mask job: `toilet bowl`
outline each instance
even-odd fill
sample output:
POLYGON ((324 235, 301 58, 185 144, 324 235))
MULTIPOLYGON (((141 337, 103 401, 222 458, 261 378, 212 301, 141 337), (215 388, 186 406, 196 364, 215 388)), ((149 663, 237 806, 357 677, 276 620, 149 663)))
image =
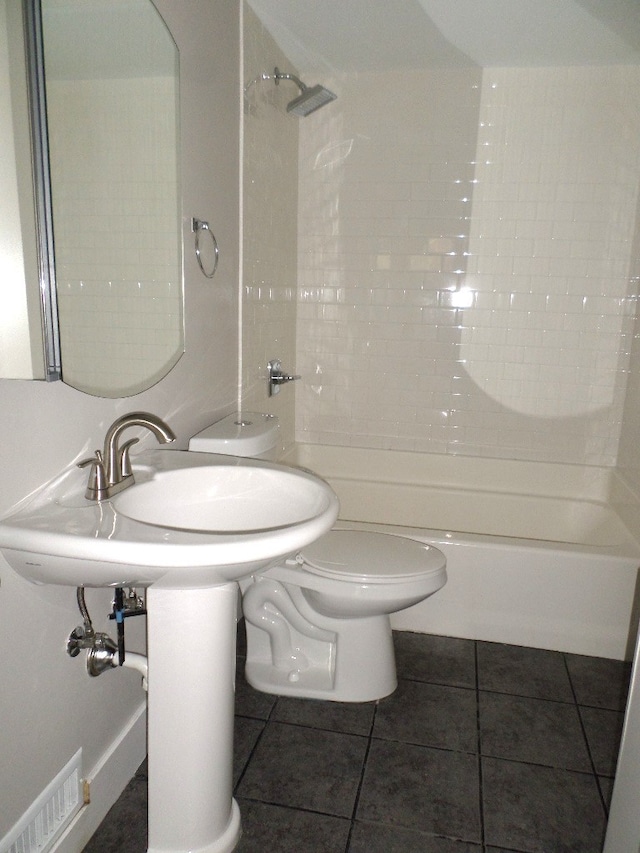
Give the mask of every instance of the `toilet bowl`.
MULTIPOLYGON (((272 568, 240 582, 247 637, 246 680, 256 689, 272 694, 350 702, 377 700, 393 692, 398 684, 389 614, 417 604, 437 591, 446 583, 446 557, 436 548, 406 537, 351 529, 342 531, 338 526, 310 545, 272 568)), ((191 438, 189 450, 268 458, 278 455, 278 418, 255 413, 232 414, 191 438)))

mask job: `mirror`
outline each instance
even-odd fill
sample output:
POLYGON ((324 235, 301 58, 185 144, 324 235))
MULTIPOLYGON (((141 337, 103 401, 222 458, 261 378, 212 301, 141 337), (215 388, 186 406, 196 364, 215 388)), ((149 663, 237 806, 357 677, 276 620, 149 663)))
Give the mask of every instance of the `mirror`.
POLYGON ((29 61, 33 108, 34 143, 42 294, 46 317, 48 375, 87 393, 109 398, 137 394, 159 381, 179 359, 184 349, 181 227, 178 137, 178 48, 151 0, 25 0, 31 45, 29 61))

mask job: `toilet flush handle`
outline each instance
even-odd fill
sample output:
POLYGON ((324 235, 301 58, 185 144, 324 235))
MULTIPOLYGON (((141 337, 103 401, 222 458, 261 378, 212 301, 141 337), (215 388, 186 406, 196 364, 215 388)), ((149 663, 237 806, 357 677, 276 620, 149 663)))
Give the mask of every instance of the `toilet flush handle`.
POLYGON ((291 375, 283 373, 281 361, 277 359, 270 360, 267 365, 268 371, 267 383, 268 385, 268 395, 272 396, 280 392, 281 385, 286 383, 300 379, 301 375, 291 375))

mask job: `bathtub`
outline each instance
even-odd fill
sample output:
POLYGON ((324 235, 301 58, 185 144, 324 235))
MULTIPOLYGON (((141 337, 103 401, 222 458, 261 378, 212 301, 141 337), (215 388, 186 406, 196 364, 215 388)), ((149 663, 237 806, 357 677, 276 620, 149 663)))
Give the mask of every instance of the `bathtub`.
POLYGON ((338 527, 352 527, 402 535, 439 547, 447 558, 448 582, 444 588, 424 602, 391 617, 395 629, 507 643, 625 660, 632 657, 638 619, 635 605, 640 546, 629 530, 640 530, 640 506, 636 497, 627 491, 613 470, 593 467, 299 444, 288 453, 282 461, 313 470, 331 484, 342 502, 338 527))

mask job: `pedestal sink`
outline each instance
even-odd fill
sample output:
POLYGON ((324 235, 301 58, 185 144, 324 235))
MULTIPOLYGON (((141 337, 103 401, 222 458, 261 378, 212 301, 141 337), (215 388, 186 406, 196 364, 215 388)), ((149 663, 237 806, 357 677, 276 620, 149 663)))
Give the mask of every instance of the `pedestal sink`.
POLYGON ((135 484, 108 501, 93 504, 84 498, 84 474, 73 468, 0 521, 0 551, 18 573, 34 583, 79 586, 147 586, 149 809, 149 853, 231 853, 240 835, 239 809, 232 797, 232 775, 237 579, 271 567, 328 531, 338 516, 338 499, 326 483, 309 473, 262 461, 155 448, 139 455, 134 463, 135 484))

